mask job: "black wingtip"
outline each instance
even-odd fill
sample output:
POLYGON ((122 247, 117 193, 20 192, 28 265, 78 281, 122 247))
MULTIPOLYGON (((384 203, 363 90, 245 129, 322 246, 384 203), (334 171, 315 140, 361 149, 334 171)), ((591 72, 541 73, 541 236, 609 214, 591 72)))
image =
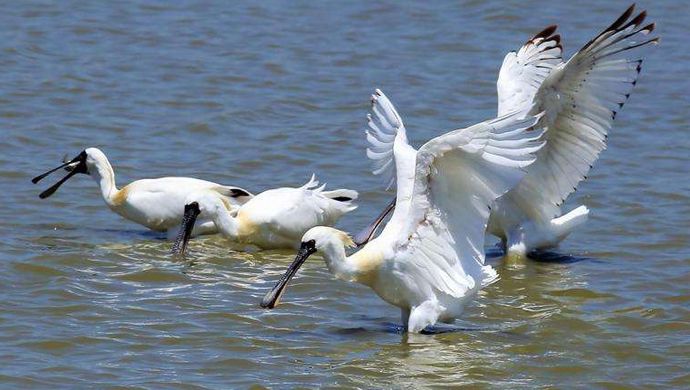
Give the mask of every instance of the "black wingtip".
POLYGON ((534 42, 538 40, 551 41, 555 41, 557 45, 560 45, 560 35, 552 36, 556 30, 558 26, 556 25, 550 25, 535 35, 525 42, 525 44, 536 43, 534 42))
POLYGON ((636 5, 634 2, 623 14, 606 29, 603 31, 610 31, 615 30, 622 26, 630 17, 633 13, 636 5))
MULTIPOLYGON (((635 4, 632 4, 621 16, 608 27, 582 47, 579 51, 582 51, 590 47, 599 38, 608 33, 615 33, 627 29, 632 25, 634 29, 643 23, 647 16, 646 10, 643 10, 632 19, 628 21, 633 13, 635 8, 635 4)), ((632 32, 626 36, 617 40, 628 38, 638 33, 648 34, 655 29, 655 23, 650 24, 632 32)), ((620 50, 613 53, 614 54, 624 50, 627 50, 645 45, 651 43, 658 43, 658 38, 655 38, 620 50)))
POLYGON ((332 199, 341 202, 348 202, 353 200, 352 198, 344 196, 339 196, 335 197, 330 199, 332 199))
POLYGON ((546 27, 540 32, 535 35, 532 39, 533 40, 540 38, 546 38, 551 36, 556 30, 558 26, 554 24, 546 27))
POLYGON ((624 29, 631 26, 637 26, 643 23, 647 15, 647 14, 646 10, 641 12, 627 24, 621 29, 624 29))
POLYGON ((656 27, 656 23, 653 22, 641 28, 640 31, 645 32, 643 33, 648 34, 654 31, 656 27))

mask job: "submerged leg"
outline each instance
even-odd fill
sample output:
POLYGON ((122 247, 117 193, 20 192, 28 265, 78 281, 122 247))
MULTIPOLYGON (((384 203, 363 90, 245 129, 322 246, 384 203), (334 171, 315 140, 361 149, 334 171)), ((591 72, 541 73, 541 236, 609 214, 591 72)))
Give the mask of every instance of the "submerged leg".
POLYGON ((435 324, 437 322, 440 315, 443 311, 443 309, 436 300, 428 300, 417 306, 412 308, 408 322, 408 331, 411 332, 418 333, 428 326, 435 324))
POLYGON ((528 249, 525 242, 522 227, 519 226, 514 228, 507 232, 506 237, 506 244, 505 255, 509 257, 519 257, 517 258, 525 257, 528 249))
POLYGON ((410 310, 408 309, 401 309, 401 322, 404 330, 407 330, 408 328, 408 323, 410 315, 410 310))

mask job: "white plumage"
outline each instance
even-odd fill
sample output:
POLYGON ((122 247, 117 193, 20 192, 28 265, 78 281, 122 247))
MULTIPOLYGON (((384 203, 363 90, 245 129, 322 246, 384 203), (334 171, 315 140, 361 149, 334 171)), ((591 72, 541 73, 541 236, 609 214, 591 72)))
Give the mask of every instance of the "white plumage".
MULTIPOLYGON (((607 133, 617 113, 628 98, 640 72, 642 60, 636 57, 630 58, 633 49, 657 42, 658 38, 649 39, 647 35, 654 30, 654 24, 641 26, 646 16, 644 11, 631 19, 634 7, 630 7, 622 16, 585 46, 566 62, 562 62, 562 48, 559 35, 554 35, 557 26, 550 26, 532 38, 518 51, 506 54, 497 83, 499 116, 522 109, 531 109, 532 113, 545 112, 537 127, 547 129, 544 138, 546 146, 537 153, 537 161, 528 168, 526 177, 514 188, 498 199, 493 206, 488 228, 489 232, 501 238, 506 252, 523 255, 535 249, 555 246, 579 225, 586 221, 589 210, 583 205, 561 216, 561 205, 586 176, 606 144, 607 133)), ((391 135, 400 119, 378 108, 369 119, 367 156, 373 161, 373 173, 382 176, 389 187, 393 182, 396 167, 405 164, 399 160, 412 161, 413 154, 393 153, 394 148, 409 148, 401 125, 401 142, 395 143, 391 135), (391 117, 389 123, 380 123, 381 117, 391 117)))
MULTIPOLYGON (((186 198, 191 193, 202 190, 211 192, 223 199, 226 206, 230 211, 249 200, 253 195, 242 188, 227 186, 212 182, 193 178, 181 177, 166 177, 154 179, 144 179, 135 181, 120 189, 117 188, 113 168, 104 153, 99 148, 87 148, 75 158, 48 172, 33 179, 35 184, 49 174, 65 167, 70 173, 57 183, 41 194, 41 198, 48 198, 66 181, 74 175, 80 173, 89 175, 98 183, 103 200, 111 210, 125 218, 155 231, 167 232, 170 239, 174 237, 182 217, 186 198)), ((216 227, 208 220, 201 220, 192 235, 217 233, 216 227)))
POLYGON ((530 40, 516 53, 506 55, 498 80, 498 114, 534 105, 534 110, 546 112, 539 125, 547 130, 545 134, 546 146, 537 153, 537 161, 529 168, 526 176, 517 186, 499 199, 494 206, 488 230, 502 239, 507 251, 522 255, 532 250, 556 245, 577 226, 585 222, 589 211, 585 206, 581 206, 562 216, 560 206, 585 178, 599 155, 606 147, 607 134, 616 115, 628 98, 640 72, 642 61, 632 49, 657 42, 658 38, 649 39, 647 35, 654 30, 654 24, 642 25, 646 15, 644 11, 632 18, 634 5, 610 26, 584 46, 565 63, 561 58, 560 36, 553 34, 557 28, 551 26, 530 40))
POLYGON ((357 208, 352 202, 359 196, 356 191, 344 189, 325 191, 325 184, 320 187, 318 182, 313 175, 306 184, 297 188, 286 187, 269 190, 259 193, 236 210, 231 211, 226 207, 225 200, 217 192, 204 189, 189 194, 185 201, 185 216, 182 220, 182 225, 173 249, 174 253, 184 253, 192 229, 198 216, 203 219, 212 221, 224 237, 235 243, 252 245, 264 249, 287 248, 295 248, 303 234, 316 225, 334 225, 341 216, 357 208))
POLYGON ((530 106, 537 91, 544 80, 556 66, 562 63, 562 48, 559 35, 553 35, 558 26, 553 25, 546 28, 529 40, 516 52, 509 52, 505 57, 499 73, 497 82, 498 98, 498 115, 503 115, 517 108, 530 106))
POLYGON ((465 303, 481 287, 496 279, 496 272, 484 263, 484 236, 491 203, 519 181, 525 173, 522 169, 534 161, 533 153, 541 147, 538 131, 529 131, 541 115, 526 116, 526 109, 466 128, 449 132, 428 142, 415 152, 407 143, 404 126, 394 107, 382 92, 377 90, 372 99, 373 115, 369 117, 370 135, 380 141, 378 153, 388 159, 397 183, 396 208, 391 219, 379 236, 353 255, 346 257, 344 248, 353 243, 345 233, 332 228, 315 227, 305 234, 297 257, 282 279, 264 299, 262 306, 274 307, 287 283, 310 253, 321 251, 330 271, 340 278, 368 285, 385 301, 401 309, 403 323, 411 332, 418 332, 438 321, 450 321, 459 316, 465 303))

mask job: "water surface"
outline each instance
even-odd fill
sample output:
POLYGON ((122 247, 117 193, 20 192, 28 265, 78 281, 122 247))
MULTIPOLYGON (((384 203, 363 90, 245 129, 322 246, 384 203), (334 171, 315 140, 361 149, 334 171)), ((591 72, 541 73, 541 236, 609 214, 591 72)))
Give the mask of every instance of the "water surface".
POLYGON ((367 288, 332 279, 318 256, 307 263, 277 311, 260 310, 257 303, 293 258, 291 250, 247 253, 229 250, 218 237, 193 241, 189 262, 169 258, 170 243, 106 209, 94 183, 84 176, 72 180, 49 200, 41 201, 30 178, 88 146, 100 146, 112 160, 120 186, 138 178, 177 175, 195 176, 257 191, 278 186, 303 184, 314 171, 331 186, 360 190, 360 209, 343 219, 339 227, 352 231, 364 225, 390 198, 369 171, 363 131, 370 92, 380 86, 398 106, 415 145, 445 131, 492 117, 496 107, 495 82, 503 56, 548 24, 558 23, 568 55, 623 12, 627 2, 578 1, 567 4, 529 0, 501 2, 459 1, 403 5, 396 2, 148 2, 11 2, 0 6, 0 178, 3 200, 0 210, 0 383, 6 387, 103 387, 112 386, 192 388, 333 386, 401 388, 471 384, 505 388, 562 387, 690 387, 690 221, 689 52, 686 39, 690 13, 686 2, 647 2, 650 15, 657 22, 662 44, 649 51, 639 83, 611 132, 609 148, 565 207, 586 204, 592 211, 589 223, 570 237, 555 254, 536 261, 511 262, 496 256, 489 259, 502 279, 483 291, 460 322, 433 335, 400 334, 398 310, 382 302, 367 288))

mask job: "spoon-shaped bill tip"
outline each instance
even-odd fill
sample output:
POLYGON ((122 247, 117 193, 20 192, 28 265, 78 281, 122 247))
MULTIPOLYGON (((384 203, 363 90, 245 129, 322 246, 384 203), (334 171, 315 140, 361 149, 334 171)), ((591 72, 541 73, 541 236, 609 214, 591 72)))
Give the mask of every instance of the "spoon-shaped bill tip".
POLYGON ((195 202, 185 205, 183 218, 175 241, 171 251, 173 255, 185 256, 187 245, 190 238, 197 218, 200 213, 199 203, 195 202))
POLYGON ((262 308, 272 309, 276 307, 288 284, 292 278, 294 276, 310 255, 316 251, 313 246, 313 242, 311 243, 302 243, 298 252, 293 262, 292 262, 276 285, 264 296, 260 304, 262 308))
POLYGON ((87 173, 88 171, 86 164, 87 156, 86 152, 83 151, 73 159, 65 162, 57 167, 33 178, 31 181, 35 184, 52 173, 64 168, 69 172, 68 174, 55 184, 41 193, 39 196, 42 200, 54 194, 60 186, 70 178, 78 173, 87 173))

